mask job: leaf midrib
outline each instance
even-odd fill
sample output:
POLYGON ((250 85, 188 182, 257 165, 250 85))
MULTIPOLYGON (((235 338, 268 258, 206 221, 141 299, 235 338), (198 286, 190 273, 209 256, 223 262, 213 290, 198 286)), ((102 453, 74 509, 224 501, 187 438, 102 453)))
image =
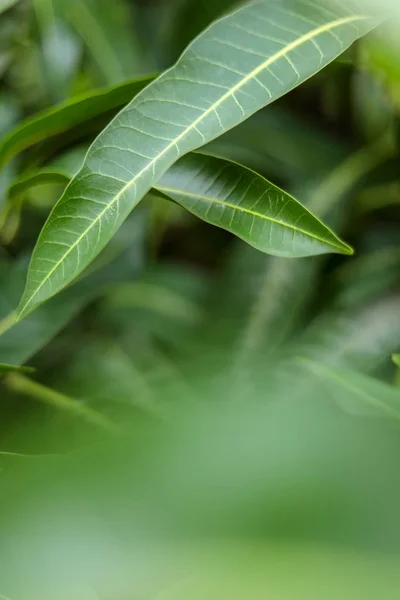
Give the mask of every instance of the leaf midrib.
POLYGON ((71 246, 49 272, 35 291, 26 302, 19 312, 20 317, 23 315, 27 307, 43 286, 63 262, 66 258, 80 243, 88 233, 95 225, 124 194, 148 170, 164 155, 191 131, 196 129, 197 125, 218 108, 222 104, 250 81, 276 61, 303 44, 311 40, 319 35, 337 27, 357 21, 369 18, 364 15, 355 15, 334 20, 314 29, 295 40, 277 52, 259 65, 224 94, 171 142, 139 172, 129 181, 122 188, 115 197, 99 214, 71 246))
MULTIPOLYGON (((254 216, 269 221, 278 225, 289 229, 317 240, 323 243, 330 243, 325 240, 309 232, 288 223, 250 209, 208 196, 190 192, 179 189, 156 185, 155 188, 156 189, 167 194, 180 194, 183 196, 188 196, 202 200, 208 201, 210 203, 216 204, 254 216)), ((347 247, 343 244, 338 244, 337 247, 347 247)))

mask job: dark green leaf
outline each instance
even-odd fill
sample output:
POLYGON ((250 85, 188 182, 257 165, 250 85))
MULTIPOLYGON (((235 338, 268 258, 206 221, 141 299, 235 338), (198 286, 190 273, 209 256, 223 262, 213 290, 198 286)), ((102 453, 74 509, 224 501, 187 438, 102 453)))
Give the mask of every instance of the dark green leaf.
POLYGON ((234 163, 213 157, 199 154, 190 154, 176 163, 161 179, 154 187, 197 216, 210 223, 228 230, 259 250, 276 256, 299 257, 332 252, 352 254, 351 248, 342 242, 324 225, 292 197, 257 174, 234 163))

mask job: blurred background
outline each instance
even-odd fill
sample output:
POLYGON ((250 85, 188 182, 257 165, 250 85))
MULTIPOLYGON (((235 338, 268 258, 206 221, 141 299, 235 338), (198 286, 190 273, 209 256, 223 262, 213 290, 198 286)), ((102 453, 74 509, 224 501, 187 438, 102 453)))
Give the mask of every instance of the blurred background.
POLYGON ((400 357, 400 245, 399 119, 400 115, 400 69, 399 20, 394 3, 380 4, 391 20, 353 46, 317 76, 207 146, 206 151, 247 165, 294 195, 355 248, 355 257, 328 256, 303 259, 283 259, 266 256, 221 230, 205 224, 173 204, 149 194, 82 278, 21 322, 7 330, 7 317, 18 303, 32 249, 49 212, 61 194, 69 176, 78 170, 88 145, 131 96, 136 85, 173 64, 187 44, 212 21, 241 3, 225 0, 0 0, 0 120, 2 169, 0 179, 0 363, 26 365, 26 371, 0 374, 0 597, 9 600, 248 599, 398 599, 400 586, 400 357), (62 105, 76 106, 84 118, 56 128, 48 118, 39 136, 28 120, 62 105), (22 183, 40 168, 56 175, 53 182, 22 183), (105 109, 93 110, 99 90, 116 91, 105 109), (19 154, 7 150, 11 135, 19 154), (82 100, 96 98, 89 109, 82 100))

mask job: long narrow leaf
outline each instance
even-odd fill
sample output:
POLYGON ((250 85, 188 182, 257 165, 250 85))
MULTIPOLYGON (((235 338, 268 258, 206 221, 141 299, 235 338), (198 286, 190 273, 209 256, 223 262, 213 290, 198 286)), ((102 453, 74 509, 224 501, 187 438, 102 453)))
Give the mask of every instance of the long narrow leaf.
POLYGON ((192 153, 184 157, 169 170, 154 187, 200 218, 212 224, 228 230, 259 250, 276 256, 299 257, 332 252, 352 254, 351 248, 342 242, 323 224, 291 196, 252 171, 234 163, 210 156, 192 153))
POLYGON ((26 120, 8 134, 2 141, 0 145, 0 168, 20 152, 37 143, 65 132, 95 117, 113 110, 119 109, 127 103, 154 78, 150 76, 144 78, 131 80, 114 87, 103 88, 72 99, 65 103, 45 111, 26 120))
MULTIPOLYGON (((153 188, 208 223, 218 226, 231 232, 259 250, 277 256, 299 257, 332 252, 351 254, 353 250, 344 243, 304 207, 288 194, 252 171, 235 163, 203 154, 191 153, 174 164, 153 188)), ((78 160, 61 161, 48 167, 24 176, 14 182, 10 189, 10 195, 17 195, 31 187, 45 183, 67 183, 77 171, 79 159, 83 159, 84 152, 78 152, 72 157, 78 160)))
POLYGON ((32 259, 26 287, 18 312, 21 318, 42 302, 59 291, 79 274, 98 254, 141 198, 179 157, 217 137, 301 83, 325 66, 374 25, 374 20, 363 14, 354 14, 339 6, 331 10, 305 1, 296 4, 296 14, 290 10, 291 3, 262 1, 244 7, 213 25, 191 44, 176 65, 140 94, 116 118, 97 139, 89 152, 83 168, 70 185, 50 216, 41 234, 32 259))

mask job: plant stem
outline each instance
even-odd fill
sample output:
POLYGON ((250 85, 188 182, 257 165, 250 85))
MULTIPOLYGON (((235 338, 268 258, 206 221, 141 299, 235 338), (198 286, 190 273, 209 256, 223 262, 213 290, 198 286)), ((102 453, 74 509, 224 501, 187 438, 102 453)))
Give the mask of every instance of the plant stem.
POLYGON ((80 402, 43 385, 38 383, 19 373, 12 373, 6 379, 6 383, 9 388, 14 391, 25 395, 85 419, 89 423, 113 433, 117 433, 117 427, 102 414, 80 402))

